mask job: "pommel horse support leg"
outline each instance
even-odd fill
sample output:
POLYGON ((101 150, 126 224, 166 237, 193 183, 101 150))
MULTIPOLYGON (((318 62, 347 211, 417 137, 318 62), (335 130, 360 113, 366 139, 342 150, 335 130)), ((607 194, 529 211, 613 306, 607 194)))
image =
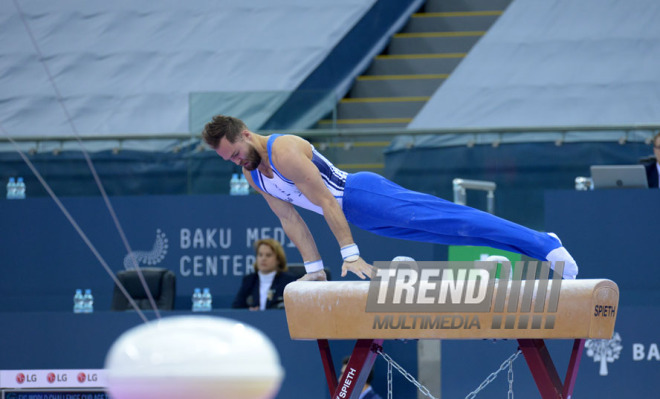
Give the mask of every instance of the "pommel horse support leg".
POLYGON ((613 281, 601 279, 584 280, 549 280, 507 281, 501 287, 498 280, 486 299, 488 311, 473 312, 443 311, 443 304, 436 304, 437 312, 390 312, 366 311, 370 283, 358 281, 340 282, 295 282, 287 285, 284 295, 286 313, 291 338, 295 340, 318 340, 328 385, 333 399, 358 398, 383 341, 387 339, 516 339, 528 365, 543 399, 571 399, 585 339, 612 339, 619 297, 618 287, 613 281), (562 383, 545 344, 544 339, 573 339, 574 343, 566 377, 562 383), (338 384, 328 344, 329 339, 356 339, 356 345, 346 370, 338 384), (467 328, 449 328, 450 322, 458 317, 478 319, 478 323, 471 323, 467 328))

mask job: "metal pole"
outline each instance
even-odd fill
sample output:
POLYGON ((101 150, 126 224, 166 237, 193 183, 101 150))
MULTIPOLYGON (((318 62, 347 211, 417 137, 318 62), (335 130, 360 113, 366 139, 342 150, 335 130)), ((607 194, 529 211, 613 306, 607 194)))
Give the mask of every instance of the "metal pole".
POLYGON ((496 189, 496 183, 491 181, 471 180, 457 178, 453 179, 454 202, 463 205, 467 205, 466 191, 469 189, 474 190, 487 191, 487 211, 492 214, 494 214, 494 192, 496 189))

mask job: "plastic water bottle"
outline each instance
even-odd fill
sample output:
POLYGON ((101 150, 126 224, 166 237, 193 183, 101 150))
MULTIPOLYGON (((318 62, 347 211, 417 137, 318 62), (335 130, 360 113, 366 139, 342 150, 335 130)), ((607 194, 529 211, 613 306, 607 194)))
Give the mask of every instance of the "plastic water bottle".
POLYGON ((75 294, 73 300, 74 304, 73 309, 74 313, 83 313, 83 297, 82 290, 80 289, 76 289, 75 294))
POLYGON ((200 288, 195 288, 192 297, 192 311, 194 312, 198 312, 203 311, 202 306, 202 294, 200 288))
POLYGON ((249 195, 249 189, 250 187, 248 182, 244 175, 241 175, 239 179, 239 194, 242 195, 249 195))
POLYGON ((233 173, 230 182, 230 195, 239 195, 239 185, 240 183, 239 178, 237 173, 233 173))
POLYGON ((93 303, 94 301, 91 289, 86 289, 84 294, 83 297, 83 303, 82 305, 83 313, 92 313, 93 311, 93 303))
POLYGON ((7 191, 6 196, 7 199, 16 199, 16 182, 14 177, 10 177, 6 187, 7 187, 7 191))
POLYGON ((203 290, 201 302, 202 304, 202 311, 209 312, 212 310, 212 296, 210 292, 209 288, 204 288, 203 290))
POLYGON ((24 181, 22 177, 18 177, 18 180, 16 184, 16 198, 19 199, 25 199, 26 197, 26 187, 24 181))

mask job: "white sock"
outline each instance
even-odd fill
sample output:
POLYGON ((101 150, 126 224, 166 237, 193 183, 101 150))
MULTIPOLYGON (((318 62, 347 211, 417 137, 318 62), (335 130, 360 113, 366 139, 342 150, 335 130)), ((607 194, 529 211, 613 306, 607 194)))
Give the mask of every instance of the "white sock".
POLYGON ((577 264, 573 258, 565 248, 562 246, 551 250, 546 257, 547 260, 551 262, 551 267, 554 271, 555 267, 555 262, 562 261, 564 262, 564 267, 562 275, 563 279, 575 279, 578 273, 578 268, 577 264))
POLYGON ((547 234, 556 239, 559 241, 560 245, 563 245, 561 241, 558 236, 555 233, 549 232, 547 234))

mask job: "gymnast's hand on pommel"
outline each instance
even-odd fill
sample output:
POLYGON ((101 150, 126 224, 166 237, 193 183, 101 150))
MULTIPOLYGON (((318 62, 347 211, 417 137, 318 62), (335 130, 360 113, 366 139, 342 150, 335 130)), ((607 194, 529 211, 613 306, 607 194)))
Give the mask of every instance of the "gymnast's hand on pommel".
POLYGON ((320 270, 315 272, 307 273, 298 279, 297 281, 327 281, 327 277, 325 272, 324 270, 320 270))
POLYGON ((345 277, 349 271, 355 274, 360 278, 363 279, 367 278, 371 279, 375 274, 376 270, 373 266, 369 264, 360 257, 358 259, 352 262, 346 261, 343 262, 342 269, 341 277, 345 277))

